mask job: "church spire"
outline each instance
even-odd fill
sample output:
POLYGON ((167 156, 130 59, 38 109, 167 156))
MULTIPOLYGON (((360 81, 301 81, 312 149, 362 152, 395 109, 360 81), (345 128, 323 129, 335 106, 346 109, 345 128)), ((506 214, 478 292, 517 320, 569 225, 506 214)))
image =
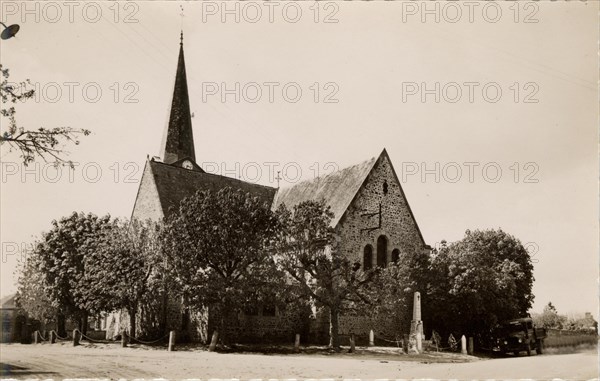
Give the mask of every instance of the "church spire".
POLYGON ((183 32, 181 32, 180 39, 180 47, 172 101, 171 103, 169 119, 163 140, 162 148, 162 154, 163 162, 170 164, 185 158, 189 158, 195 162, 195 154, 192 127, 189 98, 185 65, 183 47, 183 32))

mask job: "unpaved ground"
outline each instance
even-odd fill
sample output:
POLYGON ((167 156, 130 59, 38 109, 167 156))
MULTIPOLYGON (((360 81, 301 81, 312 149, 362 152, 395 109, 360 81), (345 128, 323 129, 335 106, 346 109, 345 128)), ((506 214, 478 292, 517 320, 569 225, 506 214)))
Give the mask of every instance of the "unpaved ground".
POLYGON ((41 378, 45 379, 82 378, 164 378, 171 379, 194 378, 280 378, 306 379, 311 378, 350 378, 373 379, 379 378, 494 379, 506 379, 527 378, 539 380, 557 378, 583 380, 598 378, 598 352, 594 350, 572 354, 493 359, 479 359, 474 357, 451 354, 436 354, 413 356, 398 354, 396 349, 367 351, 363 350, 356 354, 337 354, 333 355, 313 354, 273 355, 239 353, 221 354, 198 350, 171 352, 164 350, 143 348, 121 348, 117 345, 88 345, 73 347, 67 343, 55 344, 22 345, 18 344, 0 345, 0 361, 2 365, 2 378, 41 378))

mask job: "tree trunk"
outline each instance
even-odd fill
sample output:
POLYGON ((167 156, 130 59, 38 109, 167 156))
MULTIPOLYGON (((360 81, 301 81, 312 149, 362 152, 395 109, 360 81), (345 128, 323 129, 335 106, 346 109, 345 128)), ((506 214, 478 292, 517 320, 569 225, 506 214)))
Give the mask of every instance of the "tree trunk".
POLYGON ((336 307, 330 307, 330 342, 329 346, 338 352, 340 350, 339 331, 339 309, 336 307))
POLYGON ((166 287, 163 291, 161 307, 160 321, 159 326, 161 332, 165 333, 167 330, 167 326, 168 304, 168 297, 166 287))
POLYGON ((136 337, 136 309, 134 308, 130 308, 128 309, 129 321, 129 327, 130 325, 129 336, 132 337, 136 337))
POLYGON ((190 309, 189 307, 185 306, 182 314, 181 329, 182 333, 187 337, 190 331, 191 322, 190 309))
POLYGON ((87 334, 88 326, 88 313, 86 312, 84 312, 82 317, 81 320, 81 327, 80 329, 83 334, 87 334))
POLYGON ((223 345, 228 345, 229 343, 229 338, 227 334, 227 330, 226 326, 228 321, 229 315, 229 309, 227 308, 223 308, 222 313, 219 331, 219 336, 223 345))
POLYGON ((59 336, 63 337, 63 338, 67 336, 66 327, 66 320, 65 315, 59 312, 57 315, 57 332, 59 336))

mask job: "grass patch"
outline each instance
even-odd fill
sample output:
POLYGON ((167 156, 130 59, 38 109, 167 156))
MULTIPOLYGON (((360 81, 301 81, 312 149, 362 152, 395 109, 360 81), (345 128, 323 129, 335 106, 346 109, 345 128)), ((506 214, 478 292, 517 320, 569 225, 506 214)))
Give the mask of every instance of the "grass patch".
POLYGON ((583 345, 597 345, 598 341, 598 336, 594 335, 578 334, 580 335, 550 335, 544 340, 544 344, 545 348, 560 348, 577 347, 583 345))

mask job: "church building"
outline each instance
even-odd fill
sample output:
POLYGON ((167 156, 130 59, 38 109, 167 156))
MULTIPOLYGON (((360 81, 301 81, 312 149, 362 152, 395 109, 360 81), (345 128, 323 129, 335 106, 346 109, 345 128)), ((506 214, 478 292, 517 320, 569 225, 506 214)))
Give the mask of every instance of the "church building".
MULTIPOLYGON (((340 248, 345 255, 367 269, 377 266, 384 267, 395 261, 400 261, 407 252, 429 254, 430 248, 424 240, 388 154, 384 148, 378 156, 353 166, 283 189, 260 185, 225 176, 205 172, 196 162, 183 45, 181 41, 173 94, 168 123, 164 134, 160 159, 152 158, 146 161, 131 218, 159 220, 176 210, 181 200, 200 190, 216 191, 227 186, 245 191, 271 205, 274 209, 284 203, 290 210, 294 205, 307 200, 324 200, 331 208, 335 216, 331 223, 341 240, 340 248)), ((300 330, 310 330, 311 337, 317 337, 328 329, 328 324, 322 317, 312 316, 309 321, 291 311, 281 311, 277 308, 262 306, 255 311, 240 313, 236 333, 241 340, 260 338, 287 340, 300 330)), ((340 316, 340 333, 367 334, 372 328, 376 335, 385 335, 391 328, 384 325, 377 326, 366 318, 340 316)), ((204 330, 191 335, 204 341, 209 337, 210 325, 208 320, 196 324, 196 329, 204 330)))

